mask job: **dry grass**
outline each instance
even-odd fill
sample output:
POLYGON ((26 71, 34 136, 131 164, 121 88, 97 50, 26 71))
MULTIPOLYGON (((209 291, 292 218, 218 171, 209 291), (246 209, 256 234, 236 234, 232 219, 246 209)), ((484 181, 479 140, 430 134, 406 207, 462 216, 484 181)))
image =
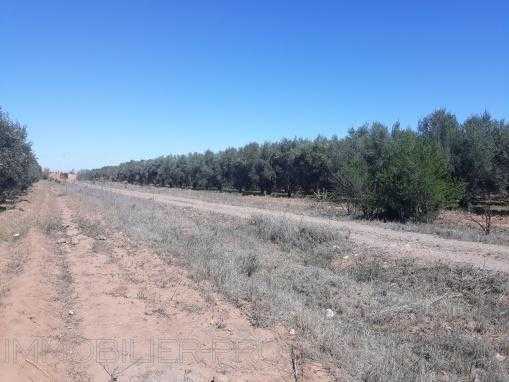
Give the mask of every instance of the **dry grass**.
MULTIPOLYGON (((108 187, 124 189, 185 198, 237 206, 246 206, 284 212, 290 212, 315 216, 334 218, 339 218, 346 215, 346 208, 342 205, 325 201, 318 200, 311 197, 294 197, 290 198, 284 197, 253 195, 243 195, 237 192, 224 192, 209 190, 198 190, 137 185, 114 182, 95 182, 96 185, 103 185, 108 187)), ((91 182, 82 182, 86 184, 91 182)))
POLYGON ((31 216, 27 214, 21 214, 14 210, 8 210, 0 213, 0 241, 7 242, 13 242, 25 236, 34 223, 35 216, 31 216))
MULTIPOLYGON (((340 220, 349 219, 362 219, 363 224, 369 222, 360 216, 348 212, 345 205, 319 200, 309 197, 284 198, 267 196, 250 196, 234 193, 148 186, 141 186, 129 184, 106 182, 107 187, 119 188, 185 198, 200 200, 208 202, 221 203, 237 206, 247 206, 265 209, 273 211, 288 212, 310 216, 323 217, 340 220)), ((457 211, 444 211, 434 223, 409 223, 405 224, 377 221, 369 221, 370 224, 375 224, 385 228, 420 233, 432 234, 444 238, 504 245, 509 245, 509 216, 495 218, 494 229, 490 235, 485 235, 473 224, 464 224, 469 221, 467 212, 457 211)))
POLYGON ((44 216, 39 218, 38 223, 39 226, 44 233, 49 234, 55 234, 63 231, 65 228, 63 225, 61 217, 56 215, 47 215, 49 216, 44 216))
POLYGON ((22 248, 15 248, 10 254, 7 262, 5 271, 10 275, 17 274, 21 273, 23 271, 24 265, 28 256, 26 249, 22 248))
POLYGON ((7 293, 11 281, 25 270, 26 263, 30 260, 30 249, 28 234, 33 229, 49 232, 57 225, 56 220, 47 209, 43 208, 44 200, 47 196, 46 193, 36 192, 25 194, 26 198, 17 198, 13 200, 8 209, 4 210, 0 209, 0 300, 7 293))
POLYGON ((102 225, 97 221, 91 220, 81 215, 77 215, 73 217, 73 221, 78 227, 81 233, 88 237, 101 240, 101 241, 105 239, 105 231, 102 225))
POLYGON ((372 221, 371 224, 376 224, 389 229, 428 234, 435 235, 444 238, 464 241, 481 242, 490 244, 505 245, 509 245, 509 229, 507 229, 505 221, 507 217, 499 217, 494 220, 494 226, 492 232, 486 236, 477 226, 464 224, 467 217, 466 213, 456 213, 458 221, 451 221, 450 219, 440 218, 435 222, 431 223, 408 223, 404 224, 395 222, 386 222, 372 221))
POLYGON ((341 233, 331 228, 325 226, 313 225, 303 222, 295 223, 283 218, 260 216, 251 217, 251 224, 255 227, 257 235, 264 240, 268 240, 274 243, 290 247, 294 247, 303 250, 308 250, 314 246, 332 242, 339 240, 347 240, 348 236, 341 233))
POLYGON ((301 222, 295 223, 286 218, 260 215, 252 217, 249 222, 253 228, 255 236, 264 241, 269 241, 277 245, 283 250, 291 253, 305 265, 330 266, 333 260, 341 256, 345 256, 351 253, 351 249, 349 241, 350 232, 340 232, 327 226, 301 222))
POLYGON ((335 365, 349 375, 351 380, 388 381, 438 380, 446 376, 451 380, 472 380, 477 376, 480 380, 497 381, 507 380, 508 365, 500 360, 509 355, 507 336, 509 318, 507 276, 473 268, 441 264, 423 265, 413 260, 383 258, 370 252, 355 256, 351 251, 347 232, 334 232, 320 227, 293 223, 286 220, 254 217, 248 221, 209 213, 202 213, 91 189, 84 190, 77 186, 72 189, 86 206, 100 210, 111 227, 126 233, 136 240, 150 244, 162 257, 176 259, 190 268, 196 281, 210 283, 227 298, 249 311, 252 324, 263 326, 282 324, 295 331, 304 357, 335 365))
POLYGON ((30 229, 35 227, 40 228, 44 231, 49 230, 53 230, 51 226, 53 217, 52 213, 42 208, 48 195, 46 192, 40 192, 41 188, 36 184, 32 191, 21 196, 15 199, 7 210, 0 210, 0 241, 11 242, 17 241, 21 239, 27 234, 30 229))

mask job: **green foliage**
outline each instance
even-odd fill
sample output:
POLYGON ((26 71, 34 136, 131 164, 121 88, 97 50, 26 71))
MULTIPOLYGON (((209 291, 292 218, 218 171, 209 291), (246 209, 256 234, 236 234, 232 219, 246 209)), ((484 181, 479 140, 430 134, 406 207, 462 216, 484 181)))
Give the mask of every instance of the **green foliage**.
POLYGON ((418 126, 418 131, 423 138, 437 145, 445 155, 449 169, 451 171, 454 167, 454 163, 453 151, 457 151, 457 146, 459 142, 459 137, 460 125, 455 116, 444 109, 439 109, 420 120, 418 126))
POLYGON ((373 179, 374 192, 373 199, 375 211, 385 218, 403 221, 410 220, 428 221, 434 218, 442 207, 449 205, 460 197, 455 184, 451 179, 447 170, 447 159, 440 150, 433 144, 428 143, 411 131, 401 131, 395 130, 393 134, 393 138, 387 145, 382 155, 383 161, 380 169, 373 179))
POLYGON ((215 153, 210 151, 177 156, 171 155, 151 160, 130 162, 79 173, 82 179, 121 181, 132 183, 201 189, 235 189, 239 191, 256 191, 263 193, 310 194, 323 191, 332 191, 336 197, 367 216, 401 220, 431 220, 441 208, 455 205, 460 199, 464 204, 490 194, 509 192, 509 126, 487 114, 472 116, 461 125, 454 115, 440 108, 419 121, 417 131, 402 130, 397 123, 390 129, 380 123, 367 124, 351 130, 345 138, 283 139, 279 142, 259 144, 254 142, 237 149, 231 148, 215 153))
POLYGON ((30 144, 27 140, 26 129, 17 122, 12 121, 0 108, 0 202, 4 202, 6 199, 11 198, 31 185, 41 174, 41 169, 31 148, 30 144))
POLYGON ((412 220, 429 220, 435 217, 440 208, 450 205, 460 197, 461 187, 451 179, 448 170, 447 158, 438 145, 410 130, 402 130, 396 124, 391 132, 383 125, 376 123, 351 132, 347 140, 349 144, 347 157, 334 177, 338 193, 350 201, 365 215, 403 221, 412 220))
POLYGON ((491 194, 507 191, 509 177, 508 142, 509 126, 500 121, 494 120, 489 114, 485 113, 480 116, 473 116, 466 120, 460 131, 460 137, 455 170, 456 175, 465 180, 467 187, 467 195, 468 201, 491 194))
POLYGON ((481 115, 473 115, 460 125, 452 114, 440 109, 424 118, 419 124, 419 132, 428 140, 437 144, 447 158, 449 171, 454 178, 462 182, 465 186, 462 203, 466 205, 474 200, 487 197, 491 194, 507 193, 509 185, 509 126, 500 120, 495 120, 486 112, 481 115))

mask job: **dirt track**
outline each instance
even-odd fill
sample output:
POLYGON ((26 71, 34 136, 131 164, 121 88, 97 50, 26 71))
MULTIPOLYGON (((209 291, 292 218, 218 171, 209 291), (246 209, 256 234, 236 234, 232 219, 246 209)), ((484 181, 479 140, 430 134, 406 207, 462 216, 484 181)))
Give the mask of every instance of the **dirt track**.
MULTIPOLYGON (((5 381, 214 381, 288 381, 292 375, 287 332, 253 328, 240 310, 230 305, 213 293, 206 294, 189 279, 182 268, 165 262, 149 250, 133 243, 117 232, 108 232, 108 240, 88 233, 77 222, 78 201, 60 193, 58 189, 43 183, 35 186, 27 201, 1 218, 23 214, 34 222, 27 231, 0 245, 0 380, 5 381), (42 228, 49 216, 61 222, 50 226, 51 232, 42 228)), ((317 381, 330 380, 320 365, 304 365, 306 380, 317 381)))
POLYGON ((114 193, 147 199, 182 207, 190 207, 195 209, 245 218, 258 214, 274 216, 284 216, 289 219, 319 224, 325 224, 350 233, 353 241, 364 248, 368 248, 375 253, 382 253, 393 256, 406 256, 415 257, 425 261, 438 261, 465 263, 484 268, 509 273, 509 247, 504 246, 462 241, 441 238, 433 235, 391 230, 380 227, 349 221, 339 221, 322 218, 283 212, 278 212, 267 209, 243 206, 236 206, 187 198, 109 187, 88 185, 88 186, 107 190, 114 193))
MULTIPOLYGON (((0 330, 0 381, 208 381, 293 381, 289 352, 293 340, 285 328, 263 329, 252 327, 243 312, 188 278, 185 270, 175 264, 164 261, 142 244, 134 243, 121 233, 101 226, 101 216, 94 216, 80 205, 80 200, 62 192, 62 188, 40 182, 17 208, 0 214, 0 330), (78 219, 90 219, 94 224, 87 229, 78 219)), ((509 272, 507 247, 442 239, 429 235, 395 231, 353 222, 343 222, 283 212, 286 218, 330 225, 351 232, 351 237, 358 246, 372 248, 374 253, 384 253, 400 256, 414 256, 426 260, 461 262, 509 272)), ((255 214, 278 215, 283 213, 260 208, 243 207, 122 189, 109 189, 109 191, 184 207, 245 218, 255 214)), ((326 369, 317 363, 300 365, 305 381, 320 381, 331 380, 326 369)))

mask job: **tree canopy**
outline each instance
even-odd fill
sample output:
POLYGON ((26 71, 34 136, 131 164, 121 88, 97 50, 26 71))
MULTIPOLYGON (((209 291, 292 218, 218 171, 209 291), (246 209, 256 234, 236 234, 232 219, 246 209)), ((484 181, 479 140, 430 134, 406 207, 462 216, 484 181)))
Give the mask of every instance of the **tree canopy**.
POLYGON ((339 199, 346 200, 367 215, 400 220, 430 220, 440 208, 460 202, 465 203, 489 193, 508 193, 509 171, 509 125, 500 120, 493 119, 489 114, 473 115, 460 124, 454 115, 444 109, 438 109, 420 120, 416 130, 401 128, 398 123, 389 128, 383 124, 376 122, 353 129, 343 138, 338 137, 309 139, 283 139, 277 142, 259 144, 251 143, 239 148, 230 148, 218 152, 192 153, 185 155, 171 155, 149 160, 131 161, 117 165, 79 172, 81 179, 114 181, 183 188, 249 191, 265 193, 282 192, 290 196, 296 192, 306 194, 329 190, 339 199))
POLYGON ((27 140, 26 128, 19 123, 11 120, 7 114, 0 109, 0 202, 4 202, 5 200, 14 196, 32 184, 41 175, 41 169, 32 150, 31 145, 27 140))

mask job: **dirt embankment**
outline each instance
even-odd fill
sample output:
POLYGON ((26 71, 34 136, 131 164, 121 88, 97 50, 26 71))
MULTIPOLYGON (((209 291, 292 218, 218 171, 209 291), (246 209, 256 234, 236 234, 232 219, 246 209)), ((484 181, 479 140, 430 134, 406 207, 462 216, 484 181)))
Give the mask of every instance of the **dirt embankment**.
MULTIPOLYGON (((32 216, 28 230, 0 247, 1 294, 0 299, 0 337, 3 341, 0 354, 0 380, 13 381, 290 381, 293 374, 289 340, 287 332, 253 328, 240 310, 230 305, 213 293, 205 293, 188 278, 185 271, 177 266, 163 262, 152 252, 131 242, 120 233, 101 228, 99 216, 79 216, 79 200, 60 194, 56 187, 43 183, 37 185, 30 195, 24 211, 11 211, 32 216)), ((305 380, 316 381, 331 380, 320 365, 304 365, 305 380)))
POLYGON ((148 199, 177 206, 194 208, 199 210, 245 218, 255 215, 262 215, 283 216, 292 220, 327 225, 343 231, 348 231, 353 242, 365 249, 372 250, 374 255, 379 254, 415 257, 425 261, 441 261, 459 263, 465 263, 484 268, 509 273, 509 247, 505 246, 447 239, 428 234, 392 230, 377 226, 348 221, 340 221, 285 212, 278 212, 267 209, 243 206, 237 206, 194 199, 116 188, 87 185, 94 188, 106 190, 110 192, 139 198, 148 199))

